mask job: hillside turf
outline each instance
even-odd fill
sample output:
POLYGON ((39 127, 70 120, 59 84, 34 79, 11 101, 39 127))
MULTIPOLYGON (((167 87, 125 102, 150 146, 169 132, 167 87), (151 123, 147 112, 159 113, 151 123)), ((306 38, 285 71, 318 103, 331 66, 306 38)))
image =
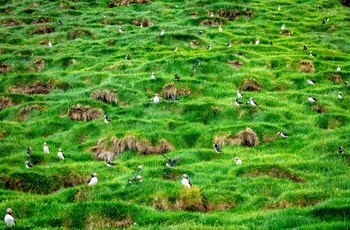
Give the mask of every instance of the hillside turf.
MULTIPOLYGON (((350 113, 350 89, 343 84, 350 79, 350 10, 338 1, 240 1, 234 2, 203 0, 185 1, 128 1, 133 3, 112 7, 109 0, 90 1, 0 0, 0 209, 4 213, 10 207, 17 222, 15 229, 96 229, 119 228, 152 229, 348 229, 350 212, 350 113), (260 143, 253 147, 238 145, 236 134, 248 128, 254 130, 260 143), (172 150, 165 154, 170 158, 183 157, 174 168, 165 167, 166 159, 160 155, 166 142, 172 150), (167 101, 165 87, 174 83, 180 100, 167 101), (84 121, 72 120, 68 114, 81 108, 89 108, 84 121), (99 148, 117 166, 107 167, 105 161, 97 158, 94 148, 99 148), (92 188, 86 184, 93 171, 98 174, 98 184, 92 188), (188 175, 193 187, 187 190, 181 183, 183 173, 188 175), (234 104, 238 89, 242 89, 244 105, 239 106, 234 104), (94 95, 103 91, 109 93, 107 100, 94 99, 94 95), (218 155, 211 146, 217 140, 223 151, 218 155), (157 93, 164 99, 158 103, 149 102, 157 93), (67 158, 63 161, 56 156, 60 147, 67 158), (142 175, 142 181, 129 184, 128 180, 142 175), (256 107, 245 104, 252 96, 257 103, 256 107), (50 148, 50 154, 43 154, 44 141, 50 148), (28 160, 35 166, 28 170, 23 163, 28 160), (284 139, 276 132, 287 132, 290 136, 284 139), (318 99, 314 104, 307 100, 310 95, 318 99), (102 115, 108 115, 111 123, 105 123, 102 115), (345 154, 338 154, 338 146, 343 146, 345 154), (235 157, 240 158, 244 164, 236 165, 235 157), (32 149, 32 155, 25 155, 29 145, 32 149), (253 82, 262 90, 252 90, 253 82), (308 79, 315 80, 315 85, 307 84, 308 79), (193 66, 197 59, 201 62, 199 66, 193 66), (180 80, 173 79, 175 74, 180 75, 180 80), (342 92, 343 98, 338 99, 338 92, 342 92), (318 56, 311 58, 310 50, 318 56), (150 79, 153 71, 157 79, 150 79), (286 25, 285 31, 281 31, 282 24, 286 25), (328 16, 330 21, 321 24, 328 16), (101 139, 105 146, 98 145, 101 139), (304 44, 309 48, 303 52, 304 44), (131 60, 124 60, 130 54, 131 60), (339 64, 342 71, 336 71, 339 64), (219 32, 219 24, 224 30, 219 32)), ((2 222, 0 229, 7 229, 2 222)))

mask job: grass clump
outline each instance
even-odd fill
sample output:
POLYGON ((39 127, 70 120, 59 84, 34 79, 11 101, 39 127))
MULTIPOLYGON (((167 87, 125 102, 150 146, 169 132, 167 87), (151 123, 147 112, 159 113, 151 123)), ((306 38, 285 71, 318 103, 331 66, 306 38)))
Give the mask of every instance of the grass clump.
POLYGON ((69 109, 68 113, 68 117, 75 121, 90 121, 103 116, 103 112, 101 109, 97 109, 90 106, 83 106, 77 105, 79 106, 74 106, 69 109))
POLYGON ((115 104, 119 103, 118 102, 118 98, 117 100, 116 93, 118 91, 101 90, 98 90, 91 92, 90 97, 96 100, 100 100, 104 102, 115 104))

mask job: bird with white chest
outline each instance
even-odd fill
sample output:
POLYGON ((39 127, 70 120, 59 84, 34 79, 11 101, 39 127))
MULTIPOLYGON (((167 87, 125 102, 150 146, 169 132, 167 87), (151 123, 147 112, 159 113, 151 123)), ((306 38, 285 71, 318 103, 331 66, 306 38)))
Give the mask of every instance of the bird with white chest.
POLYGON ((59 148, 59 150, 57 154, 58 158, 62 160, 66 159, 65 158, 65 155, 63 153, 61 148, 59 148))
POLYGON ((43 146, 44 144, 43 149, 43 150, 45 154, 49 154, 50 152, 49 147, 48 147, 46 142, 44 142, 43 146))
POLYGON ((236 165, 241 165, 242 164, 242 160, 240 159, 238 158, 240 157, 236 157, 235 159, 236 161, 236 165))
POLYGON ((341 70, 340 64, 339 66, 338 64, 336 71, 336 72, 340 72, 341 70))
POLYGON ((94 171, 91 175, 91 177, 88 181, 88 186, 93 186, 97 184, 98 180, 97 178, 98 174, 97 175, 94 171))
POLYGON ((256 38, 255 44, 258 45, 260 43, 259 38, 256 38))
POLYGON ((11 228, 15 226, 16 221, 12 215, 12 209, 10 208, 9 207, 6 211, 6 216, 5 214, 4 220, 6 224, 9 228, 11 228))
POLYGON ((157 95, 159 94, 155 94, 154 97, 149 101, 156 103, 161 102, 159 101, 163 99, 157 95))
POLYGON ((192 186, 191 182, 189 181, 188 176, 187 174, 183 174, 182 178, 183 178, 181 182, 184 187, 189 188, 192 186))

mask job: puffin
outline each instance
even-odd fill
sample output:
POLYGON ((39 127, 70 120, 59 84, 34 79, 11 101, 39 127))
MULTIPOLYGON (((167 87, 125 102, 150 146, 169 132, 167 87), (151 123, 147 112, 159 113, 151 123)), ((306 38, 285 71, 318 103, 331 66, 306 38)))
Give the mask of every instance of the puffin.
POLYGON ((338 97, 339 99, 343 99, 342 93, 340 92, 338 92, 338 97))
POLYGON ((313 103, 317 101, 318 100, 310 95, 308 98, 309 101, 313 103))
POLYGON ((117 164, 112 162, 109 162, 111 161, 107 159, 106 161, 106 165, 109 167, 118 165, 117 164))
POLYGON ((345 87, 348 87, 348 81, 345 81, 344 84, 345 87))
POLYGON ((215 142, 212 146, 216 153, 221 153, 222 151, 220 147, 219 147, 215 142))
POLYGON ((48 47, 53 47, 52 41, 50 40, 48 44, 50 46, 48 47))
POLYGON ((255 44, 257 45, 261 42, 259 42, 259 38, 256 38, 255 44))
POLYGON ((320 5, 316 8, 318 8, 318 10, 322 10, 322 7, 320 5))
POLYGON ((154 97, 149 101, 156 103, 157 103, 161 100, 163 99, 157 95, 159 94, 155 94, 154 97))
POLYGON ((105 115, 104 118, 105 123, 108 123, 112 121, 108 118, 108 115, 105 115))
POLYGON ((342 71, 341 70, 341 68, 339 64, 336 70, 338 72, 342 71))
POLYGON ((303 51, 307 51, 308 49, 306 45, 304 45, 303 50, 303 51))
POLYGON ((24 164, 27 166, 25 167, 29 169, 34 167, 29 161, 25 161, 24 164))
POLYGON ((140 175, 138 175, 138 176, 132 179, 130 179, 129 178, 128 183, 132 183, 138 180, 140 182, 142 182, 142 178, 144 178, 140 175))
POLYGON ((30 146, 29 145, 26 151, 27 156, 30 156, 32 154, 32 150, 30 146))
POLYGON ((198 36, 201 36, 203 32, 201 31, 199 31, 198 34, 198 36))
POLYGON ((281 9, 280 5, 278 5, 277 10, 280 10, 281 9))
POLYGON ((152 72, 151 77, 152 80, 156 80, 156 76, 155 76, 154 72, 152 72))
POLYGON ((57 154, 58 158, 61 158, 59 159, 63 160, 65 159, 65 155, 63 153, 61 148, 59 148, 59 150, 57 154))
POLYGON ((170 96, 168 100, 170 101, 174 101, 179 100, 181 99, 177 96, 179 95, 174 95, 176 96, 170 96))
POLYGON ((286 27, 284 23, 283 25, 282 23, 281 30, 285 30, 286 27))
POLYGON ((311 50, 310 53, 311 58, 312 57, 316 57, 316 53, 315 55, 311 50))
POLYGON ((221 32, 223 31, 223 30, 221 26, 220 25, 218 29, 220 33, 221 32))
POLYGON ((211 45, 209 44, 207 48, 207 50, 210 50, 211 49, 211 45))
POLYGON ((344 154, 344 151, 342 146, 339 146, 338 149, 338 153, 340 154, 344 154))
POLYGON ((182 159, 182 157, 175 158, 174 160, 170 160, 172 159, 167 157, 162 153, 161 152, 162 157, 163 155, 165 159, 166 157, 167 161, 166 166, 170 168, 175 166, 175 165, 178 161, 182 159))
POLYGON ((124 32, 122 28, 123 27, 119 27, 119 32, 122 33, 124 32))
POLYGON ((4 216, 4 220, 6 224, 9 228, 11 228, 15 226, 16 221, 12 215, 12 210, 11 208, 7 208, 5 218, 4 216))
POLYGON ((288 134, 284 132, 277 132, 279 133, 276 133, 282 137, 287 138, 285 137, 289 137, 289 134, 288 134))
POLYGON ((97 178, 98 174, 97 175, 94 171, 91 175, 91 179, 90 177, 88 181, 88 186, 93 186, 97 184, 98 180, 97 178))
POLYGON ((131 60, 131 58, 129 54, 127 56, 126 54, 125 60, 131 60))
POLYGON ((237 93, 237 97, 242 98, 243 98, 243 93, 242 95, 241 90, 238 90, 237 93))
POLYGON ((43 146, 44 144, 43 150, 45 154, 49 154, 50 152, 49 147, 48 147, 46 142, 44 142, 43 146))
POLYGON ((164 32, 166 31, 162 30, 161 29, 160 36, 162 36, 166 33, 164 32))
POLYGON ((324 19, 323 18, 322 24, 324 24, 328 22, 329 21, 329 17, 328 17, 324 19))
POLYGON ((189 181, 188 176, 187 174, 183 174, 182 178, 183 178, 181 182, 184 187, 189 188, 192 186, 191 182, 189 181))
POLYGON ((258 105, 255 101, 253 97, 251 97, 249 101, 249 104, 253 106, 258 106, 258 105))
POLYGON ((227 48, 231 47, 231 42, 228 42, 226 46, 227 48))
POLYGON ((175 80, 180 80, 180 76, 177 74, 175 74, 174 77, 175 80))
POLYGON ((176 50, 177 52, 177 47, 174 47, 172 50, 175 52, 176 50))
POLYGON ((241 165, 242 164, 242 160, 240 159, 238 158, 240 157, 236 157, 235 159, 236 161, 236 165, 241 165))
POLYGON ((62 25, 62 21, 59 19, 58 18, 57 23, 60 25, 62 25))
POLYGON ((288 33, 289 37, 292 38, 292 34, 290 33, 288 33))
POLYGON ((199 66, 200 64, 200 60, 198 58, 194 64, 194 66, 199 66))
POLYGON ((238 106, 242 105, 244 103, 240 101, 236 98, 235 100, 235 104, 238 106))
POLYGON ((313 80, 308 79, 307 82, 308 83, 311 85, 315 85, 316 82, 313 80))
POLYGON ((273 46, 273 41, 271 39, 270 44, 270 46, 273 46))

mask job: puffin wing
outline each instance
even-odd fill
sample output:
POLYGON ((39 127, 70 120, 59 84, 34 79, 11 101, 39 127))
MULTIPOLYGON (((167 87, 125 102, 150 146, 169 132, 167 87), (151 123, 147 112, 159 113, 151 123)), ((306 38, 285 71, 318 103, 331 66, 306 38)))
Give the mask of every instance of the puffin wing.
POLYGON ((182 159, 182 157, 177 157, 179 158, 175 158, 172 162, 173 165, 175 165, 178 161, 182 159))
POLYGON ((92 178, 89 178, 88 181, 88 183, 90 183, 92 178))
POLYGON ((162 152, 161 154, 162 156, 168 160, 170 159, 168 158, 167 158, 162 152))

